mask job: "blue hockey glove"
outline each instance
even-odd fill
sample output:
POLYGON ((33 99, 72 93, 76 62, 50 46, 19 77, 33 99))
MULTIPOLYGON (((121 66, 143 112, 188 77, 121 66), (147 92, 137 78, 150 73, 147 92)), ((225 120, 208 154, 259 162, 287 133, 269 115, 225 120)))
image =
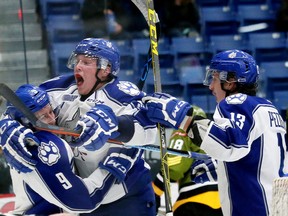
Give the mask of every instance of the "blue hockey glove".
POLYGON ((84 146, 87 150, 92 151, 100 149, 106 142, 111 136, 113 132, 118 131, 118 121, 116 116, 111 108, 107 106, 103 105, 97 105, 89 111, 78 121, 76 126, 76 130, 82 129, 80 136, 70 145, 74 146, 84 146))
POLYGON ((147 115, 150 120, 157 123, 163 124, 163 125, 177 129, 179 128, 183 129, 186 122, 187 118, 192 116, 193 112, 193 110, 192 106, 188 103, 184 101, 179 100, 172 96, 168 94, 162 93, 155 93, 151 95, 143 97, 142 100, 146 105, 147 111, 147 115))
POLYGON ((133 148, 127 148, 123 146, 112 145, 116 147, 111 146, 108 151, 107 156, 103 161, 99 163, 99 167, 106 170, 116 177, 118 181, 118 182, 122 182, 125 178, 127 173, 133 165, 141 156, 139 149, 133 148))
POLYGON ((217 167, 217 162, 215 159, 212 159, 208 160, 195 160, 191 167, 191 175, 192 181, 194 181, 196 183, 203 183, 208 181, 213 182, 217 181, 217 175, 216 171, 217 167))
POLYGON ((14 120, 8 119, 4 119, 0 121, 0 144, 2 147, 6 160, 10 167, 12 167, 19 172, 25 173, 30 172, 35 169, 37 161, 32 158, 32 154, 27 150, 26 145, 38 145, 39 141, 34 135, 31 129, 27 129, 18 122, 14 120))

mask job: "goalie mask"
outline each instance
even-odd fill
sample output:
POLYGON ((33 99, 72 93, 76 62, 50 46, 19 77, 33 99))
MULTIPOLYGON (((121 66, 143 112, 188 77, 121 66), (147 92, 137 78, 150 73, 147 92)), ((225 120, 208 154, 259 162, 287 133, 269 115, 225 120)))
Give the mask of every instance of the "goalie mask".
POLYGON ((259 74, 258 68, 255 61, 252 56, 245 52, 238 50, 227 50, 229 51, 224 51, 217 54, 212 58, 209 69, 207 69, 205 79, 203 83, 204 85, 208 86, 211 84, 214 72, 219 73, 219 79, 223 82, 227 82, 231 74, 234 79, 235 77, 235 82, 242 84, 256 84, 258 80, 259 74))
MULTIPOLYGON (((47 92, 36 86, 28 84, 24 84, 19 87, 15 92, 15 93, 21 100, 26 106, 26 107, 34 113, 42 109, 47 105, 49 104, 49 97, 47 93, 47 92)), ((25 125, 29 124, 29 122, 27 118, 15 107, 10 103, 8 101, 7 105, 7 109, 5 113, 6 114, 10 116, 12 118, 20 122, 25 125)))
POLYGON ((91 58, 95 58, 97 61, 97 69, 106 69, 107 65, 110 65, 111 69, 111 74, 115 76, 116 76, 120 69, 120 57, 118 49, 110 42, 104 39, 96 38, 86 38, 80 42, 70 56, 68 60, 67 67, 71 69, 75 69, 74 68, 77 63, 77 55, 84 55, 91 58))

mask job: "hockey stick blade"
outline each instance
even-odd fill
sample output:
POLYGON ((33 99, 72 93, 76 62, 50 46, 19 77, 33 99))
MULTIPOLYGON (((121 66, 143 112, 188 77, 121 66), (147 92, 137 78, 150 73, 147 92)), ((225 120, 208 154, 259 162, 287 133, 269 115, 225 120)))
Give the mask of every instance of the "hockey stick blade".
POLYGON ((31 123, 36 129, 41 130, 48 131, 57 134, 75 136, 73 137, 77 137, 80 135, 80 131, 77 131, 62 127, 61 127, 54 125, 50 125, 42 122, 37 119, 33 112, 30 111, 26 106, 14 92, 14 91, 9 88, 6 84, 2 83, 0 83, 0 95, 1 95, 8 101, 16 107, 31 123))
MULTIPOLYGON (((139 9, 146 20, 149 26, 149 21, 148 12, 149 8, 148 8, 146 0, 131 0, 137 7, 139 9)), ((156 19, 155 23, 158 23, 159 21, 158 15, 155 11, 156 19)))

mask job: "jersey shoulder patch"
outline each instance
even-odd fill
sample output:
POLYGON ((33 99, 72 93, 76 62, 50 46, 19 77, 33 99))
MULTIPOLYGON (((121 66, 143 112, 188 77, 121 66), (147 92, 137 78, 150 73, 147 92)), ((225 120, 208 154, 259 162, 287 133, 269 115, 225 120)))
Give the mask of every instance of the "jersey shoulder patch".
POLYGON ((140 92, 137 86, 134 84, 130 82, 126 81, 119 81, 119 84, 118 82, 117 86, 119 89, 121 91, 132 96, 136 96, 140 94, 140 92))
POLYGON ((47 166, 52 166, 52 165, 57 163, 60 157, 61 157, 60 154, 59 150, 57 146, 54 142, 50 141, 48 143, 44 142, 41 142, 38 152, 38 156, 43 163, 49 165, 47 166))
POLYGON ((243 104, 246 99, 247 99, 247 95, 246 94, 238 93, 239 94, 231 95, 225 98, 226 103, 229 104, 243 104))

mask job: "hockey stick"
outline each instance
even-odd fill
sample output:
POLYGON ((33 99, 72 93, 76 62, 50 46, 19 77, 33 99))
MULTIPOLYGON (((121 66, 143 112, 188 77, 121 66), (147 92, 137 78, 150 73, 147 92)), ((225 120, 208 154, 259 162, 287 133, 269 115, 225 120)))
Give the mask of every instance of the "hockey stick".
MULTIPOLYGON (((147 56, 146 64, 145 64, 140 78, 137 84, 138 87, 141 91, 143 88, 148 75, 149 69, 151 67, 152 63, 151 44, 150 44, 147 56)), ((146 2, 142 0, 131 0, 137 7, 140 11, 144 17, 149 27, 148 12, 148 8, 146 2)), ((156 12, 155 12, 157 16, 156 21, 157 36, 157 40, 159 39, 160 35, 160 21, 156 12)))
MULTIPOLYGON (((158 92, 162 92, 160 73, 159 57, 158 50, 158 46, 157 33, 156 24, 157 20, 159 20, 157 15, 154 9, 154 4, 153 0, 147 0, 148 14, 149 28, 150 42, 152 58, 153 73, 154 77, 154 81, 155 91, 158 92)), ((169 169, 167 161, 168 152, 167 148, 166 139, 165 127, 161 125, 158 122, 158 126, 160 135, 160 150, 161 166, 162 174, 164 181, 165 201, 166 215, 173 215, 172 210, 171 190, 170 186, 170 182, 169 169)))
MULTIPOLYGON (((48 131, 57 134, 66 135, 70 135, 75 137, 79 136, 81 131, 76 131, 69 129, 53 125, 46 124, 38 120, 34 114, 30 110, 8 86, 2 83, 0 83, 0 95, 1 95, 8 101, 15 106, 18 110, 22 112, 25 117, 27 117, 27 118, 36 129, 41 130, 48 131)), ((210 158, 208 155, 193 152, 170 149, 169 150, 169 154, 177 155, 179 156, 192 158, 202 160, 206 160, 210 158)), ((159 146, 155 145, 147 145, 143 146, 132 146, 130 147, 137 148, 158 152, 159 152, 159 146)), ((109 142, 117 144, 121 144, 123 145, 125 144, 116 140, 109 140, 109 142)))
POLYGON ((14 91, 9 88, 8 86, 3 83, 0 83, 0 95, 1 95, 8 101, 16 107, 31 123, 36 129, 41 130, 48 131, 57 134, 68 135, 77 137, 80 135, 80 131, 77 131, 62 127, 60 127, 55 125, 51 125, 44 123, 37 119, 33 112, 28 108, 26 106, 14 92, 14 91))
MULTIPOLYGON (((179 150, 167 147, 167 154, 184 157, 188 158, 192 158, 198 160, 208 160, 212 158, 209 155, 201 153, 199 153, 191 151, 179 150)), ((155 152, 159 152, 161 151, 160 146, 152 144, 148 144, 144 145, 127 145, 127 147, 136 148, 151 151, 155 152)), ((108 142, 115 144, 125 145, 125 143, 113 139, 109 139, 108 142)))
MULTIPOLYGON (((184 157, 187 158, 192 158, 198 160, 208 160, 212 158, 209 155, 201 153, 199 153, 191 151, 178 150, 170 148, 167 148, 167 154, 184 157)), ((147 150, 155 152, 160 152, 160 146, 149 144, 148 145, 140 146, 129 146, 127 147, 137 148, 145 150, 147 150)))

